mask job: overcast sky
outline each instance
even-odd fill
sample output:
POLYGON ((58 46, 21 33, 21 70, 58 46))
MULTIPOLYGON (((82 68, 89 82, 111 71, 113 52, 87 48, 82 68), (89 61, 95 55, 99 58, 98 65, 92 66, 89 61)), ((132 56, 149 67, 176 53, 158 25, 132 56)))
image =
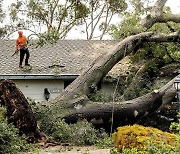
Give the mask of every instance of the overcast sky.
MULTIPOLYGON (((168 6, 173 10, 171 11, 175 14, 180 14, 180 0, 168 0, 166 4, 166 6, 168 6)), ((80 32, 80 28, 77 28, 77 30, 73 29, 71 33, 70 32, 67 38, 68 39, 86 39, 86 35, 81 33, 80 32)), ((110 39, 110 37, 106 35, 106 36, 103 37, 103 39, 110 39)), ((117 23, 117 20, 114 20, 114 23, 117 23)), ((157 1, 155 0, 151 0, 155 2, 157 1)), ((153 2, 152 4, 154 4, 153 2)))
MULTIPOLYGON (((171 10, 175 13, 180 13, 180 0, 168 0, 166 4, 166 6, 169 6, 174 9, 171 10)), ((5 6, 7 6, 14 2, 18 1, 16 0, 5 0, 4 2, 5 6)), ((151 0, 155 2, 157 0, 151 0)), ((60 0, 62 1, 64 0, 60 0)))
MULTIPOLYGON (((86 35, 82 33, 81 34, 82 25, 81 27, 77 27, 73 28, 69 34, 68 33, 67 39, 86 39, 86 35)), ((166 6, 170 6, 172 10, 173 13, 176 14, 180 14, 180 0, 168 0, 166 4, 166 6)), ((12 3, 18 1, 16 0, 5 0, 4 3, 4 7, 6 7, 6 8, 12 3)), ((15 34, 12 35, 11 38, 14 39, 18 36, 16 32, 15 34)), ((24 31, 25 36, 26 35, 29 35, 29 32, 28 31, 24 31)), ((108 36, 104 37, 104 39, 111 39, 109 38, 111 37, 108 36)), ((156 0, 151 0, 153 1, 152 6, 156 0)), ((117 23, 115 19, 114 24, 116 24, 117 23)), ((98 31, 97 32, 98 34, 98 31)))

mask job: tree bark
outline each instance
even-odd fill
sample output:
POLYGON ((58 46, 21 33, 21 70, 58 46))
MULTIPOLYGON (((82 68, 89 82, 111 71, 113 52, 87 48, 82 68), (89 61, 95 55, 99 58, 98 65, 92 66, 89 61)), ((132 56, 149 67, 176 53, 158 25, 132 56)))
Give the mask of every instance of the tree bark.
MULTIPOLYGON (((94 104, 89 107, 83 107, 82 109, 78 109, 78 108, 82 107, 81 105, 89 101, 87 98, 87 96, 96 86, 107 73, 111 70, 113 66, 127 55, 134 51, 134 49, 137 49, 141 43, 146 42, 180 42, 180 32, 175 32, 168 35, 162 34, 157 34, 150 32, 146 32, 131 36, 130 36, 120 42, 118 45, 106 52, 106 54, 102 55, 95 60, 90 66, 87 70, 86 70, 71 84, 53 101, 52 105, 63 104, 67 107, 73 107, 77 108, 78 110, 76 110, 64 117, 65 121, 69 123, 73 123, 78 121, 80 119, 85 119, 95 123, 99 121, 103 123, 112 121, 112 111, 113 113, 114 121, 124 123, 128 123, 136 121, 138 118, 143 116, 159 108, 161 104, 165 104, 173 99, 175 95, 175 89, 172 93, 168 93, 167 90, 173 84, 173 80, 163 88, 159 89, 158 92, 153 92, 141 97, 125 102, 120 103, 116 102, 115 105, 95 105, 94 102, 90 104, 94 104), (166 97, 166 103, 165 102, 164 96, 168 96, 168 100, 166 97)), ((179 23, 179 18, 174 18, 174 16, 169 17, 162 16, 162 10, 167 0, 157 0, 157 1, 152 9, 151 14, 146 17, 143 21, 142 27, 147 28, 151 27, 154 23, 158 22, 162 22, 174 19, 179 23)))
MULTIPOLYGON (((103 105, 105 104, 99 105, 94 105, 94 104, 90 106, 84 107, 78 110, 74 110, 70 113, 62 118, 68 123, 74 123, 78 121, 79 120, 86 119, 86 120, 91 122, 95 125, 98 124, 107 123, 111 123, 113 118, 113 121, 120 125, 128 124, 133 123, 139 119, 140 118, 158 109, 162 104, 164 105, 173 99, 176 93, 174 88, 173 85, 175 78, 168 83, 163 87, 158 90, 156 90, 141 97, 139 97, 135 99, 123 102, 109 103, 109 105, 103 105), (113 113, 113 117, 112 116, 113 113)), ((180 77, 180 74, 179 76, 176 77, 180 77)))
POLYGON ((96 86, 101 80, 112 68, 112 67, 127 55, 134 51, 135 48, 139 45, 144 42, 179 42, 180 38, 179 32, 174 33, 167 35, 160 34, 158 35, 151 32, 146 32, 131 36, 130 36, 123 40, 116 46, 112 49, 106 52, 106 54, 100 56, 90 65, 88 69, 83 72, 80 76, 75 79, 73 83, 72 83, 57 97, 52 101, 51 102, 52 105, 55 105, 63 103, 68 106, 72 106, 72 100, 76 99, 84 95, 87 96, 96 86))
POLYGON ((9 80, 4 80, 0 85, 0 104, 6 107, 7 112, 6 115, 9 123, 13 123, 15 126, 15 127, 19 129, 19 133, 20 135, 24 134, 28 137, 27 141, 32 143, 40 141, 45 142, 46 142, 46 135, 41 131, 40 130, 37 125, 37 122, 34 115, 30 105, 29 104, 27 100, 20 90, 17 88, 14 82, 9 80))
MULTIPOLYGON (((71 106, 72 108, 73 104, 75 104, 74 100, 81 102, 80 96, 81 97, 87 97, 88 94, 96 88, 96 86, 101 80, 112 68, 112 67, 127 55, 131 53, 135 49, 137 49, 140 44, 144 42, 180 42, 180 33, 178 32, 172 33, 168 35, 162 34, 155 34, 152 32, 144 32, 133 36, 130 36, 120 42, 119 43, 118 45, 106 52, 106 54, 100 56, 93 62, 92 63, 87 70, 86 70, 72 83, 57 97, 52 101, 50 103, 53 105, 63 104, 66 106, 71 106)), ((151 13, 152 18, 148 19, 149 20, 144 19, 144 25, 141 26, 147 29, 146 25, 149 25, 149 21, 151 24, 152 22, 151 27, 154 22, 154 18, 159 18, 162 14, 162 10, 167 0, 157 0, 155 4, 152 8, 151 13)), ((88 100, 81 100, 85 103, 88 100)))
POLYGON ((95 60, 90 66, 87 70, 84 71, 80 76, 76 78, 76 80, 67 87, 53 102, 66 101, 68 101, 79 97, 80 96, 89 94, 94 87, 96 87, 96 86, 105 75, 111 70, 114 65, 131 52, 132 52, 134 48, 142 42, 142 40, 153 35, 153 33, 151 32, 145 32, 147 33, 142 33, 137 35, 131 36, 125 39, 119 43, 119 44, 109 51, 106 52, 106 54, 102 55, 95 60))
POLYGON ((141 20, 141 26, 144 28, 148 29, 154 25, 156 23, 165 23, 171 21, 176 23, 180 23, 180 15, 176 14, 167 14, 163 13, 163 11, 162 10, 167 1, 168 0, 157 0, 155 4, 152 8, 150 12, 150 14, 148 14, 145 18, 141 20))

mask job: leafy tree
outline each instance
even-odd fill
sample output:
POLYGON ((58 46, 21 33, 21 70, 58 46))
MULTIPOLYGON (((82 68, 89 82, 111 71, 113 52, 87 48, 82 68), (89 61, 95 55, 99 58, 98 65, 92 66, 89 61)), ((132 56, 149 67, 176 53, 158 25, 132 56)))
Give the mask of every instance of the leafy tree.
POLYGON ((125 0, 113 0, 109 1, 105 0, 89 0, 91 1, 85 0, 67 0, 63 1, 57 0, 49 1, 51 0, 31 0, 23 1, 25 0, 20 0, 10 6, 10 15, 11 19, 15 25, 13 26, 17 27, 30 30, 32 31, 33 35, 36 35, 41 38, 40 42, 43 42, 49 40, 49 38, 54 38, 51 40, 55 41, 58 39, 62 39, 66 37, 68 33, 73 27, 85 24, 85 30, 83 30, 86 34, 86 39, 92 39, 98 36, 95 36, 95 31, 99 28, 102 33, 99 37, 101 40, 106 32, 107 33, 108 26, 109 26, 115 14, 120 14, 127 9, 127 4, 125 0))
MULTIPOLYGON (((0 22, 2 23, 5 16, 5 14, 3 10, 2 3, 3 5, 3 1, 0 1, 0 22)), ((0 38, 2 38, 6 33, 6 31, 5 26, 1 25, 0 28, 0 38)))
POLYGON ((87 2, 87 4, 86 4, 90 11, 88 18, 87 19, 89 20, 84 19, 85 23, 85 27, 86 37, 88 39, 98 38, 102 39, 105 33, 106 35, 108 28, 111 23, 112 19, 117 17, 114 15, 121 15, 127 8, 127 2, 124 0, 90 0, 90 2, 86 0, 87 2), (102 33, 98 36, 95 35, 95 31, 97 31, 98 27, 101 32, 102 33))
MULTIPOLYGON (((180 25, 170 21, 166 23, 158 23, 154 24, 151 28, 147 29, 146 28, 141 26, 141 17, 149 12, 149 7, 145 7, 145 3, 146 4, 144 0, 130 0, 132 8, 130 11, 126 11, 124 12, 124 16, 122 22, 117 26, 112 24, 109 30, 109 34, 115 39, 123 39, 131 35, 137 34, 141 32, 148 31, 152 31, 160 33, 168 34, 172 32, 178 31, 180 27, 180 25)), ((143 49, 141 48, 136 54, 134 59, 133 57, 133 60, 137 59, 141 60, 145 58, 157 58, 162 59, 167 63, 174 62, 178 62, 178 60, 180 55, 178 54, 179 48, 179 44, 177 43, 158 43, 160 44, 154 43, 147 43, 149 44, 144 44, 143 49), (143 55, 142 51, 143 52, 145 53, 143 55), (138 55, 142 54, 141 55, 141 56, 138 55)), ((171 16, 173 15, 169 7, 164 7, 163 9, 163 13, 167 16, 171 16)))
POLYGON ((13 25, 18 27, 18 28, 30 30, 32 33, 32 35, 35 35, 41 38, 40 42, 45 42, 50 39, 54 42, 58 39, 60 39, 64 38, 71 29, 73 26, 82 24, 82 18, 85 18, 88 14, 89 10, 88 9, 82 2, 78 1, 71 1, 67 0, 63 2, 59 0, 52 0, 54 1, 46 0, 31 0, 23 1, 25 0, 20 0, 15 3, 12 3, 10 7, 10 14, 11 20, 15 24, 13 25))
MULTIPOLYGON (((131 54, 131 59, 134 66, 137 66, 138 63, 144 61, 143 66, 138 69, 134 72, 134 78, 132 78, 132 82, 124 93, 124 99, 132 99, 139 96, 144 94, 143 92, 147 92, 147 90, 150 90, 153 82, 152 77, 155 79, 155 76, 158 75, 158 70, 168 64, 171 64, 172 62, 179 63, 180 56, 179 52, 180 48, 179 43, 175 42, 176 43, 159 42, 161 43, 153 42, 147 42, 142 45, 131 54), (140 81, 140 79, 144 79, 140 81), (135 91, 136 88, 136 93, 135 91)), ((111 25, 111 28, 109 30, 110 35, 115 39, 123 39, 131 35, 139 34, 139 33, 147 31, 153 31, 158 33, 169 34, 176 31, 180 28, 180 24, 171 21, 163 23, 158 22, 154 24, 154 25, 150 27, 145 27, 147 26, 142 27, 142 16, 147 16, 150 11, 151 11, 149 6, 146 6, 146 2, 143 0, 129 0, 132 7, 131 10, 125 11, 123 19, 119 25, 111 25)), ((170 8, 165 6, 162 11, 162 16, 173 16, 172 12, 171 12, 170 8)))

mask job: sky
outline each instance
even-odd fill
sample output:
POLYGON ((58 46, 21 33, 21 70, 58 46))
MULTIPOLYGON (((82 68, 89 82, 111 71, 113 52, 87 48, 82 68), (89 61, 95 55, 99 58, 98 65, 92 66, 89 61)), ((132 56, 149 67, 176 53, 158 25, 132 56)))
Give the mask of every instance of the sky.
MULTIPOLYGON (((81 25, 81 27, 77 27, 73 28, 69 34, 68 35, 66 39, 86 39, 86 35, 83 33, 81 33, 82 27, 81 25)), ((171 11, 175 14, 180 14, 180 0, 168 0, 166 4, 166 6, 168 6, 173 10, 171 11)), ((10 6, 11 3, 16 2, 16 0, 6 0, 3 2, 5 2, 3 7, 8 8, 6 7, 10 6)), ((18 35, 17 32, 15 33, 13 33, 10 38, 13 39, 17 38, 18 35)), ((31 34, 29 32, 29 31, 23 31, 26 36, 31 34)), ((104 39, 110 39, 110 36, 106 35, 106 36, 102 38, 104 39)), ((117 21, 115 20, 111 22, 113 22, 113 24, 117 24, 117 21)), ((99 31, 96 31, 96 32, 98 36, 99 31)), ((155 2, 157 0, 152 0, 152 2, 155 2)), ((153 3, 152 3, 153 6, 154 3, 153 3)))
MULTIPOLYGON (((168 0, 165 6, 169 6, 172 10, 173 13, 176 14, 180 14, 180 0, 168 0)), ((73 29, 71 33, 69 33, 69 36, 68 34, 67 39, 77 39, 81 38, 82 39, 86 39, 86 38, 85 34, 81 34, 80 32, 80 28, 77 28, 77 30, 73 29)), ((104 39, 111 39, 111 37, 107 35, 104 37, 102 38, 104 39)), ((119 21, 116 20, 116 18, 113 22, 113 24, 118 24, 119 21)), ((155 1, 157 0, 153 0, 151 1, 155 1)), ((153 2, 152 4, 154 4, 153 2)))

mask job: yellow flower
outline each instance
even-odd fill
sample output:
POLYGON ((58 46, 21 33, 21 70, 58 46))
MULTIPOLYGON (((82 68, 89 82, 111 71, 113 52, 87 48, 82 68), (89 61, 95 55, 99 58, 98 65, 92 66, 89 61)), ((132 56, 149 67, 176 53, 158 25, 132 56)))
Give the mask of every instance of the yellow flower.
POLYGON ((128 126, 118 127, 117 132, 116 132, 112 135, 113 141, 114 139, 115 147, 120 151, 122 151, 123 148, 134 148, 138 150, 147 150, 148 144, 153 143, 158 144, 163 143, 173 147, 173 144, 178 144, 177 139, 176 141, 176 136, 177 135, 166 132, 164 132, 158 129, 149 127, 146 127, 139 125, 136 124, 132 126, 128 126))

